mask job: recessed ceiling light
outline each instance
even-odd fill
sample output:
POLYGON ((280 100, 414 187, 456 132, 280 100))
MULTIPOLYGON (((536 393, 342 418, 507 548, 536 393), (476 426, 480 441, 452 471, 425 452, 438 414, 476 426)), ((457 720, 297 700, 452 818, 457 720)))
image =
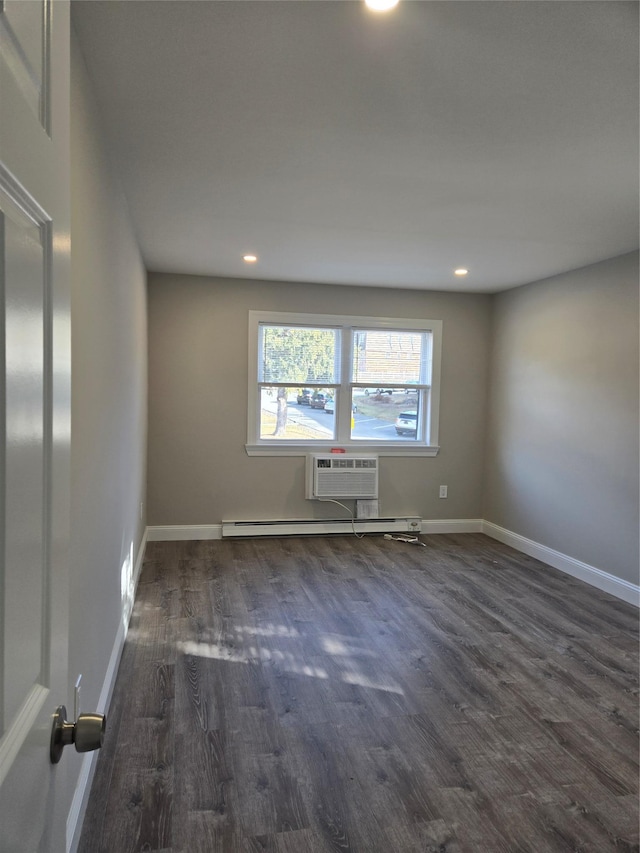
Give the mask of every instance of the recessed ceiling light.
POLYGON ((243 260, 247 263, 253 263, 257 262, 257 256, 251 254, 247 254, 243 256, 243 260))
POLYGON ((370 10, 378 12, 388 11, 398 5, 399 0, 365 0, 365 4, 370 10))
POLYGON ((454 270, 454 274, 458 276, 464 276, 468 274, 468 269, 464 268, 458 268, 454 270))

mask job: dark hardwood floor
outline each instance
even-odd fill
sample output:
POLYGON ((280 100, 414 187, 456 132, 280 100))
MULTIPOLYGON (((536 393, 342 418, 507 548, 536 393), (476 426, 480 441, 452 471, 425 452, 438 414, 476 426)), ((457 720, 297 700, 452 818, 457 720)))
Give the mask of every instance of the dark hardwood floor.
POLYGON ((425 548, 374 537, 297 538, 149 544, 83 830, 80 853, 210 853, 321 853, 534 853, 638 851, 638 610, 479 534, 424 536, 425 548))

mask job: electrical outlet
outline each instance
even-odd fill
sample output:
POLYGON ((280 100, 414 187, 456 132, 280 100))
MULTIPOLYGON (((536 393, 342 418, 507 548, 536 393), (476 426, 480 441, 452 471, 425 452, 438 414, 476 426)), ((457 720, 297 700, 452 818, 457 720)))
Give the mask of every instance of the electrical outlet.
POLYGON ((448 496, 448 486, 446 485, 440 485, 439 490, 439 498, 447 498, 448 496))

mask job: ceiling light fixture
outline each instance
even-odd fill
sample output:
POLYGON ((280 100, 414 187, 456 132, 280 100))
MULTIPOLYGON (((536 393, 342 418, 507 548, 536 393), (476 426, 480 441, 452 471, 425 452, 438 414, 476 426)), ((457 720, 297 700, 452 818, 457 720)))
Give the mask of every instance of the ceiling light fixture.
POLYGON ((388 11, 398 5, 399 0, 365 0, 365 5, 371 10, 377 12, 383 12, 388 11))
POLYGON ((257 256, 249 254, 247 254, 243 256, 243 260, 247 263, 253 263, 257 262, 257 256))
POLYGON ((468 273, 468 269, 464 268, 458 268, 454 270, 454 274, 458 276, 466 276, 468 273))

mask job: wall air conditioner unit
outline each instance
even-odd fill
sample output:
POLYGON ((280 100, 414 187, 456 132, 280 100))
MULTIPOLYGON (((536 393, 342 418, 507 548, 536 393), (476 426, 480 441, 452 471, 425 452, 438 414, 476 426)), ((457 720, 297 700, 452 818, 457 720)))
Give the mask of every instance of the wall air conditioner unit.
POLYGON ((308 455, 307 460, 306 495, 307 499, 335 499, 339 498, 362 499, 378 499, 378 457, 346 454, 328 454, 326 455, 308 455))

